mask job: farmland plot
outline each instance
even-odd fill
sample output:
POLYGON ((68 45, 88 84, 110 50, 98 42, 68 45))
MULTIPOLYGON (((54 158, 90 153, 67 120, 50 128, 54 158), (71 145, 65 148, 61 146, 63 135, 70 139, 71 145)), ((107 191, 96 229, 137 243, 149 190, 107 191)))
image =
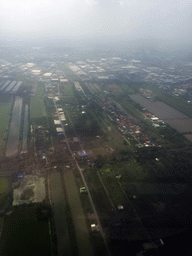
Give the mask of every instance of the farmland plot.
POLYGON ((79 252, 79 256, 84 255, 89 255, 89 256, 93 255, 93 249, 89 239, 89 232, 87 228, 85 217, 82 207, 80 199, 79 192, 77 189, 74 178, 73 173, 71 170, 65 170, 64 173, 64 178, 70 207, 76 235, 78 251, 79 252))
POLYGON ((58 247, 59 256, 60 255, 71 255, 70 243, 68 230, 67 223, 67 217, 65 212, 66 200, 62 186, 60 173, 56 172, 58 173, 51 173, 50 179, 51 177, 50 186, 52 203, 54 203, 53 206, 54 216, 56 228, 58 247))
POLYGON ((40 118, 46 116, 45 108, 44 103, 44 88, 40 87, 37 87, 35 94, 36 95, 31 98, 30 111, 31 118, 40 118))
POLYGON ((7 128, 10 117, 11 103, 6 103, 0 102, 0 121, 1 119, 0 126, 0 155, 2 158, 5 144, 4 137, 6 132, 6 128, 7 128))
POLYGON ((44 255, 51 256, 51 248, 50 243, 48 221, 41 221, 37 220, 37 210, 35 205, 30 206, 25 206, 18 209, 5 216, 3 230, 1 238, 0 247, 0 255, 5 256, 11 256, 16 254, 19 255, 26 255, 31 256, 35 255, 37 256, 44 255))
POLYGON ((6 156, 8 157, 17 155, 19 142, 19 137, 20 127, 21 117, 22 105, 23 101, 21 97, 16 97, 13 109, 13 114, 11 122, 9 136, 7 144, 6 152, 6 156))

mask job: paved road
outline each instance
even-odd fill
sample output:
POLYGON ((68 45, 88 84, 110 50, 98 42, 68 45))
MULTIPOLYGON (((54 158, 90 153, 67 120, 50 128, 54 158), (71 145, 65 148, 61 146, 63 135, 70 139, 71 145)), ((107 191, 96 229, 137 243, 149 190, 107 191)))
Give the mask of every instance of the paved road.
MULTIPOLYGON (((88 194, 89 199, 92 206, 93 211, 95 216, 96 222, 97 220, 97 224, 99 227, 99 229, 105 245, 107 251, 107 255, 111 255, 107 241, 100 222, 97 212, 92 199, 89 189, 83 174, 82 170, 79 165, 71 149, 68 141, 67 138, 64 125, 63 125, 61 121, 62 129, 63 127, 64 134, 68 149, 72 156, 78 169, 82 179, 85 187, 88 194)), ((53 99, 55 106, 57 113, 60 120, 60 117, 58 113, 57 106, 55 102, 55 99, 53 99)))

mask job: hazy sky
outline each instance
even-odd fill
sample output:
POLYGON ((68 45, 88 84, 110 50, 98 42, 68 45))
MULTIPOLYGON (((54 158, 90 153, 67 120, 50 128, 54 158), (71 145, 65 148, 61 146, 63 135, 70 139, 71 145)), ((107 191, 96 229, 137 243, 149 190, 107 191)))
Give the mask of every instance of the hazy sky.
POLYGON ((192 30, 192 0, 34 0, 30 1, 26 0, 1 0, 0 9, 0 38, 12 40, 50 40, 68 39, 76 41, 84 39, 91 39, 97 41, 109 42, 115 40, 117 41, 121 39, 125 40, 142 39, 160 39, 172 42, 184 43, 191 40, 192 30))

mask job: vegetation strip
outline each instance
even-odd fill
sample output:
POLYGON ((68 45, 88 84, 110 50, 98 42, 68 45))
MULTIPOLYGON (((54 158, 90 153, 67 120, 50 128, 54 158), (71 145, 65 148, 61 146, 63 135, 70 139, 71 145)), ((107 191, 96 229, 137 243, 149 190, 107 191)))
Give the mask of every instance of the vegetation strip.
POLYGON ((44 100, 44 88, 42 87, 37 87, 35 94, 36 95, 31 98, 30 109, 30 116, 32 119, 35 118, 40 118, 45 116, 46 115, 45 111, 44 100))
POLYGON ((65 170, 63 171, 65 184, 68 196, 69 204, 75 229, 77 244, 79 255, 80 256, 93 255, 93 250, 89 237, 89 232, 87 228, 85 217, 81 204, 79 193, 77 189, 72 170, 65 170))
POLYGON ((0 157, 3 157, 5 148, 5 141, 8 131, 8 125, 10 118, 11 104, 12 106, 11 102, 0 102, 0 133, 0 157))
POLYGON ((51 197, 53 205, 54 216, 56 228, 57 235, 58 247, 59 256, 64 254, 67 255, 71 255, 70 243, 66 218, 65 209, 65 201, 66 199, 63 193, 62 185, 61 180, 60 174, 61 173, 57 172, 55 173, 51 173, 50 178, 51 197))
POLYGON ((6 149, 6 157, 13 156, 17 155, 18 151, 19 139, 20 127, 21 115, 22 105, 23 101, 22 98, 17 96, 15 99, 14 107, 13 110, 13 114, 11 122, 9 136, 6 149))

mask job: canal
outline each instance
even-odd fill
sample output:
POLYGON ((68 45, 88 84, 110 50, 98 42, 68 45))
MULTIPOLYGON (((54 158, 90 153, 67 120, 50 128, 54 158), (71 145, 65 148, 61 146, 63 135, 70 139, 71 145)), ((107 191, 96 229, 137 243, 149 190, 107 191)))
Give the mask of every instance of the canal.
MULTIPOLYGON (((132 95, 129 97, 153 114, 167 123, 178 131, 182 133, 190 133, 192 132, 192 118, 191 118, 172 107, 164 103, 165 102, 157 101, 153 102, 148 100, 139 94, 135 94, 137 95, 132 95)), ((185 135, 185 137, 191 141, 192 141, 192 135, 190 134, 189 135, 185 135)))
POLYGON ((19 139, 20 125, 21 120, 22 102, 23 102, 22 98, 17 96, 15 99, 13 110, 13 113, 11 121, 9 135, 7 144, 6 149, 6 157, 16 156, 18 152, 19 139))

